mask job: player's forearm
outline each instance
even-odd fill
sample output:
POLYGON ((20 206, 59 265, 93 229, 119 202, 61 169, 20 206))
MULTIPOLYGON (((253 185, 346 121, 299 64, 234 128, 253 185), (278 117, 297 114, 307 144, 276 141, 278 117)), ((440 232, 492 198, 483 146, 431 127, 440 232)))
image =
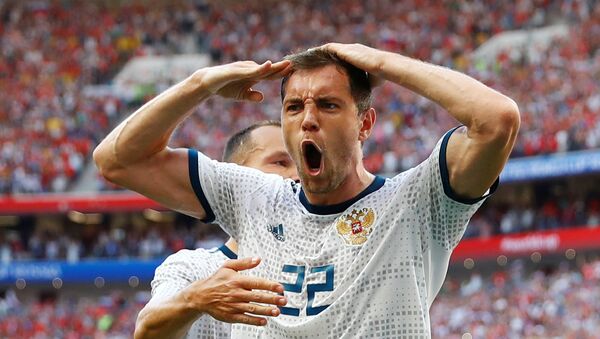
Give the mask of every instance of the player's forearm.
POLYGON ((379 75, 388 80, 396 83, 432 100, 447 110, 450 114, 467 127, 473 135, 491 135, 508 132, 507 134, 515 133, 518 128, 519 114, 517 104, 511 99, 465 74, 440 66, 434 65, 397 54, 386 52, 380 52, 381 61, 379 75))
POLYGON ((187 117, 196 106, 210 95, 209 91, 202 86, 202 69, 181 82, 162 93, 144 105, 114 129, 100 144, 94 152, 94 158, 101 169, 102 167, 117 166, 123 167, 144 160, 165 149, 173 131, 179 123, 187 117))
POLYGON ((139 314, 136 323, 134 338, 137 339, 160 338, 183 338, 194 322, 200 317, 201 313, 192 307, 190 303, 186 301, 182 291, 172 298, 166 301, 154 304, 147 305, 139 314))

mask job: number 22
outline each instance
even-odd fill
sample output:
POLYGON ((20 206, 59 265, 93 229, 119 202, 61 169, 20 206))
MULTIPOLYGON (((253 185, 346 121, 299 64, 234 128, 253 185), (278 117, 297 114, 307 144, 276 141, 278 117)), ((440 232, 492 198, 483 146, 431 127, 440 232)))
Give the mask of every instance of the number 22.
MULTIPOLYGON (((314 297, 316 292, 320 292, 333 291, 334 285, 334 265, 324 265, 326 266, 312 267, 310 270, 309 274, 323 272, 325 272, 325 283, 307 284, 307 296, 308 298, 306 310, 306 315, 310 316, 318 314, 327 308, 329 305, 313 306, 314 297)), ((289 273, 295 273, 297 276, 295 283, 282 283, 285 291, 295 293, 301 293, 305 278, 306 266, 288 265, 284 265, 282 272, 289 273)), ((300 316, 300 309, 291 307, 279 307, 282 314, 296 316, 300 316)))

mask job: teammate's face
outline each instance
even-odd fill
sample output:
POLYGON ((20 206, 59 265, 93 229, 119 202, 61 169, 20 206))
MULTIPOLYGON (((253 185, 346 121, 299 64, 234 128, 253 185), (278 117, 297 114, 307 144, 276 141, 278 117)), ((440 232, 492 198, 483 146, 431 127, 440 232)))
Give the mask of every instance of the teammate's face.
POLYGON ((277 126, 264 126, 256 129, 251 132, 250 138, 252 142, 252 148, 249 150, 244 163, 245 166, 255 168, 267 173, 277 174, 285 178, 290 178, 294 180, 298 180, 297 170, 285 147, 281 128, 277 126))
POLYGON ((282 124, 286 146, 297 167, 304 189, 308 192, 319 194, 331 192, 340 186, 360 158, 361 122, 354 99, 351 95, 348 76, 333 64, 316 69, 295 71, 290 77, 286 85, 286 93, 283 101, 282 116, 282 124))

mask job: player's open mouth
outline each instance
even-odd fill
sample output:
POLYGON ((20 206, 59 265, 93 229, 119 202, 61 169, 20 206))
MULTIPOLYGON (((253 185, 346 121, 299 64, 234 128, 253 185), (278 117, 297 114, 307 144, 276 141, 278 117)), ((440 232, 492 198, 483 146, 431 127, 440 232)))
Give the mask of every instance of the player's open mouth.
POLYGON ((322 170, 322 152, 316 144, 312 141, 308 140, 304 140, 302 143, 302 152, 305 164, 308 170, 308 174, 312 176, 316 176, 320 174, 322 170))

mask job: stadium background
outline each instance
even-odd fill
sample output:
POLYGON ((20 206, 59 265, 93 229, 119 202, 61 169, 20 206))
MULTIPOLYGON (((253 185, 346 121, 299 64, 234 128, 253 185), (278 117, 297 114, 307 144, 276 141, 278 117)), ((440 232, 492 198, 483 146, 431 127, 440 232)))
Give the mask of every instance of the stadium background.
MULTIPOLYGON (((600 3, 591 0, 445 1, 422 0, 402 1, 153 1, 131 0, 77 1, 40 0, 20 1, 1 0, 0 5, 0 337, 25 338, 131 337, 137 313, 148 299, 153 270, 165 256, 183 248, 218 246, 226 237, 218 228, 163 209, 155 203, 102 181, 91 162, 91 151, 113 126, 143 103, 199 67, 239 60, 277 60, 289 52, 333 41, 362 43, 457 69, 473 76, 517 100, 522 114, 521 131, 509 164, 501 176, 502 186, 473 218, 463 240, 455 252, 446 282, 431 311, 434 338, 598 338, 600 331, 600 41, 600 3)), ((375 91, 378 122, 372 138, 365 145, 365 162, 370 170, 388 176, 411 167, 426 157, 442 133, 456 124, 445 111, 410 92, 388 84, 375 91)), ((226 138, 235 130, 262 118, 279 118, 278 83, 260 84, 268 100, 259 105, 211 99, 178 129, 170 145, 197 148, 218 159, 226 138)))

